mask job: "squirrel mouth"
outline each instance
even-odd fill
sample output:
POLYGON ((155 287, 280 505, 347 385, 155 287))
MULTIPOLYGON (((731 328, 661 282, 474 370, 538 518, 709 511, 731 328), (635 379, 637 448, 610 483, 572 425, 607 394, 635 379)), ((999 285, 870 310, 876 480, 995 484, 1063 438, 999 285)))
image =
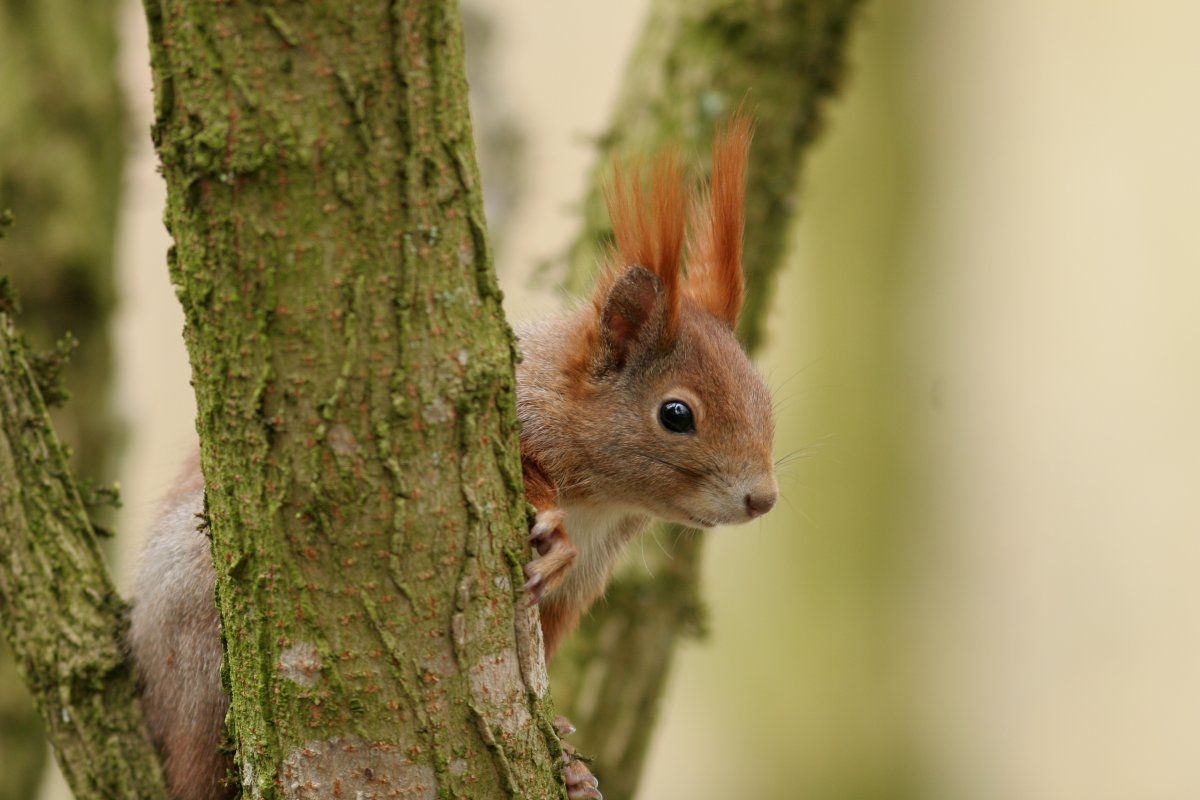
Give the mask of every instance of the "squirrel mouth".
POLYGON ((739 525, 753 520, 755 518, 750 516, 732 514, 726 515, 722 514, 715 517, 702 518, 689 513, 684 514, 689 525, 700 528, 709 529, 724 526, 728 526, 739 525))

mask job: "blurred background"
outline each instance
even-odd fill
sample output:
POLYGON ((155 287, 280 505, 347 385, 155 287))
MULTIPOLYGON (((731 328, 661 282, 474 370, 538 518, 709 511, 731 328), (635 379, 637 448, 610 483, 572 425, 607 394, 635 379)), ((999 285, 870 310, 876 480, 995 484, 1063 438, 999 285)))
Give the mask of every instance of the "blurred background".
MULTIPOLYGON (((786 502, 760 523, 714 532, 704 568, 711 636, 686 646, 674 672, 640 795, 646 798, 806 798, 810 800, 1181 800, 1200 797, 1200 245, 1200 46, 1200 6, 1180 0, 869 0, 851 44, 849 80, 808 163, 788 265, 777 289, 762 366, 781 403, 778 451, 804 450, 782 479, 786 502)), ((577 203, 646 7, 642 0, 469 0, 469 44, 489 209, 511 319, 526 319, 559 306, 553 261, 578 228, 577 203)), ((126 115, 120 203, 67 186, 59 195, 88 201, 47 239, 70 244, 85 223, 114 231, 115 285, 90 291, 113 315, 112 384, 83 408, 84 417, 110 403, 123 433, 122 458, 104 468, 124 485, 114 563, 124 589, 141 532, 195 436, 181 316, 165 270, 164 191, 147 133, 152 112, 145 28, 140 3, 112 0, 116 37, 98 44, 101 57, 115 49, 126 115)), ((0 164, 25 161, 11 132, 26 96, 11 26, 38 4, 5 0, 0 24, 0 115, 0 164)), ((0 246, 0 270, 29 260, 19 238, 50 200, 24 206, 16 184, 0 174, 0 205, 14 208, 18 227, 0 246)), ((80 52, 52 55, 85 77, 80 52)), ((43 781, 43 798, 66 796, 52 775, 43 781)), ((92 103, 113 103, 101 84, 92 103)))

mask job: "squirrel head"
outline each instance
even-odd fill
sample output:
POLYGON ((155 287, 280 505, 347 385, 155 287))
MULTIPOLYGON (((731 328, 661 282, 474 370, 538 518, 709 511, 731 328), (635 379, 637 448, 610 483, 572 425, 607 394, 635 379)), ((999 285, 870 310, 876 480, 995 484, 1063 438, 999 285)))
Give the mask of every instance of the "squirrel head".
POLYGON ((742 246, 746 161, 752 126, 745 116, 737 116, 721 130, 714 145, 712 182, 689 195, 679 157, 671 151, 657 157, 647 191, 640 166, 618 167, 606 195, 616 241, 595 291, 570 385, 582 435, 575 438, 591 452, 587 469, 589 491, 671 521, 702 527, 745 522, 769 511, 778 496, 773 457, 773 412, 769 390, 735 337, 743 297, 742 246), (686 239, 687 275, 683 274, 686 239))

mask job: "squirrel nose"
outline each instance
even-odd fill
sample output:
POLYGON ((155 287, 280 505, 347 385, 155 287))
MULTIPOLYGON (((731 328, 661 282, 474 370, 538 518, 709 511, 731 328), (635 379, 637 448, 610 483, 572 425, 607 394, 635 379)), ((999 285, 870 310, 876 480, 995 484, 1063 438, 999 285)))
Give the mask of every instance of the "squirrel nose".
POLYGON ((772 509, 776 502, 777 498, 777 492, 759 494, 747 494, 745 497, 745 505, 747 513, 752 519, 763 515, 772 509))

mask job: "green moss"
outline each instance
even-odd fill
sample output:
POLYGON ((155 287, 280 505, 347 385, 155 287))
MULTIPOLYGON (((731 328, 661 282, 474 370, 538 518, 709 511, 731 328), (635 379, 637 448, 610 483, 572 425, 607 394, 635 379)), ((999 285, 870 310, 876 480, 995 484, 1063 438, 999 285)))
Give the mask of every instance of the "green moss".
MULTIPOLYGON (((54 436, 26 343, 16 334, 10 314, 0 309, 0 627, 13 654, 16 670, 32 694, 67 781, 78 800, 97 800, 119 797, 165 800, 166 793, 155 754, 142 724, 135 680, 122 647, 126 609, 108 577, 93 528, 67 462, 67 450, 54 436)), ((0 703, 0 709, 11 722, 12 708, 0 703)))
POLYGON ((177 244, 171 273, 185 311, 219 583, 239 763, 261 797, 285 796, 276 771, 303 746, 351 736, 400 748, 435 777, 440 797, 560 796, 553 741, 542 705, 531 701, 520 675, 504 671, 516 647, 513 611, 518 597, 503 550, 524 547, 524 507, 513 401, 513 338, 504 320, 485 232, 466 99, 457 9, 449 2, 301 4, 271 10, 183 1, 150 8, 160 109, 157 136, 169 190, 166 222, 177 244), (280 673, 280 652, 298 642, 313 643, 323 663, 315 686, 300 686, 280 673))

